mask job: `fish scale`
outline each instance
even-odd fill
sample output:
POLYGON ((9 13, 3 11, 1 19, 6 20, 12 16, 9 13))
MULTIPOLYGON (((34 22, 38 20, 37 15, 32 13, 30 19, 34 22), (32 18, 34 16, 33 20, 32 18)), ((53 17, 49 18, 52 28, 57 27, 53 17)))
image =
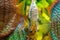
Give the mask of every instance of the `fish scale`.
POLYGON ((52 39, 55 40, 60 40, 60 3, 59 3, 57 4, 56 4, 52 10, 51 17, 51 29, 53 30, 50 31, 52 39))

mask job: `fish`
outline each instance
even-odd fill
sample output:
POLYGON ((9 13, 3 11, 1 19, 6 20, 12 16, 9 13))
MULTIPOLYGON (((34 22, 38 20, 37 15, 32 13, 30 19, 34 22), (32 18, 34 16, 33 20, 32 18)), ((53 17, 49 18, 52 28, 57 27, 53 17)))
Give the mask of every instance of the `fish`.
POLYGON ((15 0, 0 0, 0 38, 3 37, 7 36, 11 34, 13 30, 15 30, 16 27, 19 22, 19 18, 20 14, 19 16, 17 10, 18 10, 15 3, 17 3, 13 1, 15 0))
POLYGON ((52 9, 51 16, 50 14, 51 21, 50 25, 51 29, 50 31, 52 40, 60 40, 60 0, 57 4, 56 3, 52 9))

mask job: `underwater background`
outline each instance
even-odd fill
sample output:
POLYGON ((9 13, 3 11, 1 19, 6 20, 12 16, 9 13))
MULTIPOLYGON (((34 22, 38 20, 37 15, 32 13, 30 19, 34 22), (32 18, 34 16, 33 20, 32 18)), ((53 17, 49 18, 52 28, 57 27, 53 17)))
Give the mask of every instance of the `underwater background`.
MULTIPOLYGON (((52 30, 51 24, 51 20, 54 15, 53 13, 55 10, 53 8, 54 6, 57 2, 57 0, 15 0, 17 8, 18 10, 19 8, 18 12, 20 16, 20 22, 17 26, 13 33, 7 37, 1 39, 0 37, 0 39, 3 40, 60 40, 58 39, 57 38, 57 37, 55 33, 54 34, 54 30, 52 30), (52 13, 52 11, 53 11, 53 12, 52 13), (52 15, 52 16, 51 17, 51 15, 52 15)), ((57 10, 58 10, 58 9, 57 8, 57 10)), ((53 18, 53 20, 54 20, 54 19, 53 18)), ((54 24, 54 23, 53 22, 53 24, 54 24)))

